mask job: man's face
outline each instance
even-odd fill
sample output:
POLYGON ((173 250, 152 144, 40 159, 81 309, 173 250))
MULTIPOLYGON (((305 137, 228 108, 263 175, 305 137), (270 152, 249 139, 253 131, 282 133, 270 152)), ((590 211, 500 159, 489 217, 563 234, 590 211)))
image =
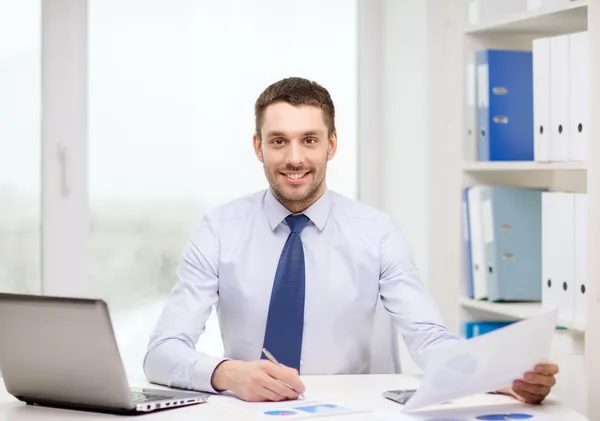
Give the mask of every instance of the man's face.
POLYGON ((261 133, 262 139, 254 136, 254 146, 258 159, 263 163, 265 174, 275 196, 292 212, 300 212, 317 200, 325 189, 326 162, 334 157, 338 141, 334 133, 328 137, 328 129, 324 121, 322 111, 319 107, 307 105, 296 106, 283 102, 272 104, 265 109, 261 133))

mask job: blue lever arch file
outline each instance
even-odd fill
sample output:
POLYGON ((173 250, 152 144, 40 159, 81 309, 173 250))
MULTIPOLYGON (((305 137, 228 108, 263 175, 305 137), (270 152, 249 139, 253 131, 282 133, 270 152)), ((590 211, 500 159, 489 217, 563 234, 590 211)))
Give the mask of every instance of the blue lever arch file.
POLYGON ((478 157, 479 161, 534 161, 533 95, 533 68, 532 53, 527 51, 499 50, 487 49, 476 52, 477 76, 477 97, 478 157))
POLYGON ((482 191, 482 213, 487 271, 488 301, 541 301, 542 236, 541 231, 542 189, 530 189, 510 187, 491 187, 482 191))

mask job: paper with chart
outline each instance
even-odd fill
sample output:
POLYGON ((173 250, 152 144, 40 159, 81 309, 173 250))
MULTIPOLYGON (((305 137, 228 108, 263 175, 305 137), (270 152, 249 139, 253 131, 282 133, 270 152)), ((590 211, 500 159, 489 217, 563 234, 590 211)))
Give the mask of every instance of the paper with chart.
POLYGON ((539 363, 550 361, 551 346, 558 315, 558 309, 515 323, 489 333, 435 350, 428 354, 423 382, 416 392, 403 407, 404 412, 413 411, 420 408, 458 398, 499 389, 511 385, 514 380, 522 377, 525 372, 531 370, 539 363))
POLYGON ((355 409, 339 403, 329 400, 301 399, 278 402, 249 402, 243 401, 231 395, 222 395, 218 396, 211 396, 208 402, 218 404, 233 409, 264 416, 266 418, 270 418, 284 416, 287 418, 314 418, 326 416, 362 413, 369 411, 355 409))

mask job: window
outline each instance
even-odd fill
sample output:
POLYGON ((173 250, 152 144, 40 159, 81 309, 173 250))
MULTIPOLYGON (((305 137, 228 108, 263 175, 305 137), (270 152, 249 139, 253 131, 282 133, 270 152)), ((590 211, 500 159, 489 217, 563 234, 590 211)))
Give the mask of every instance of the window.
MULTIPOLYGON (((141 358, 164 299, 176 281, 175 271, 190 232, 207 210, 240 196, 252 193, 267 186, 261 165, 254 156, 251 143, 254 121, 253 108, 255 99, 266 86, 278 79, 294 75, 314 79, 328 88, 336 104, 339 145, 338 156, 329 164, 328 177, 330 188, 356 198, 357 183, 356 146, 356 4, 347 0, 284 2, 273 0, 250 1, 138 0, 91 0, 89 40, 89 189, 91 220, 90 276, 93 293, 106 299, 117 316, 117 329, 122 341, 129 341, 123 347, 133 370, 141 369, 141 358)), ((198 348, 213 353, 223 352, 214 312, 198 348)))
POLYGON ((40 0, 0 0, 0 111, 0 291, 5 292, 37 294, 41 292, 41 211, 41 117, 41 5, 40 0))

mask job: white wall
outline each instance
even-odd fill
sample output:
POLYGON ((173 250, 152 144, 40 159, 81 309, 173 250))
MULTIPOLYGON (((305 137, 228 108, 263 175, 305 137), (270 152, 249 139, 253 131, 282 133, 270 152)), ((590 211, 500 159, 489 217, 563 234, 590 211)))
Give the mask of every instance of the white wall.
MULTIPOLYGON (((361 27, 359 65, 360 168, 360 198, 390 214, 402 231, 412 250, 424 284, 428 285, 429 246, 428 219, 428 118, 427 113, 428 101, 427 2, 420 0, 362 0, 359 5, 361 27)), ((401 338, 399 338, 401 365, 403 373, 412 373, 420 371, 411 359, 401 338)))

